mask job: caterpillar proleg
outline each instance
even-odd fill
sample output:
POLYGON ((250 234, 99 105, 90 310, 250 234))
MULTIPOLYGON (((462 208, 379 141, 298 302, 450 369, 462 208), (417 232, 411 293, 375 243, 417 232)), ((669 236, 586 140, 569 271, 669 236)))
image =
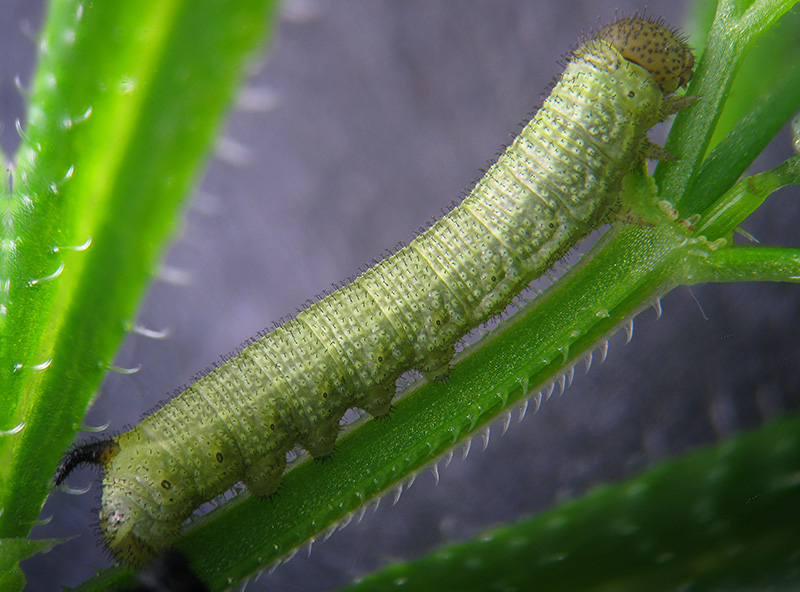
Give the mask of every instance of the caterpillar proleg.
POLYGON ((100 465, 104 471, 100 526, 110 551, 125 562, 142 563, 169 546, 185 519, 200 505, 242 480, 255 495, 268 496, 277 489, 284 471, 286 454, 298 443, 317 458, 330 454, 338 434, 339 420, 346 409, 357 406, 378 417, 389 412, 398 376, 414 368, 433 380, 446 375, 456 341, 483 322, 501 312, 511 299, 583 238, 623 207, 618 197, 621 180, 642 157, 665 157, 667 153, 647 141, 646 130, 686 104, 671 95, 691 78, 694 58, 681 38, 658 21, 630 17, 610 24, 576 49, 560 79, 540 109, 462 203, 407 246, 275 330, 249 344, 239 354, 212 370, 131 430, 113 438, 81 445, 65 456, 55 478, 58 484, 82 461, 100 465))

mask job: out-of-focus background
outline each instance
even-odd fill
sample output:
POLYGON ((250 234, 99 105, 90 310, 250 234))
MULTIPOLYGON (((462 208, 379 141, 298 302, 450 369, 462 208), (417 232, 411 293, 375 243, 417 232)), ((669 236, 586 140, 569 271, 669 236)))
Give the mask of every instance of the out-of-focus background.
MULTIPOLYGON (((121 367, 143 366, 131 376, 109 375, 86 422, 119 432, 227 351, 404 240, 458 198, 535 107, 561 68, 557 63, 583 33, 599 24, 644 7, 641 2, 539 1, 472 2, 288 0, 272 44, 255 61, 252 75, 186 214, 184 228, 164 262, 163 281, 155 280, 139 316, 142 326, 172 333, 162 341, 131 335, 115 362, 121 367)), ((637 320, 632 345, 624 345, 624 334, 611 339, 609 361, 575 377, 573 386, 502 436, 495 430, 487 452, 476 447, 464 463, 458 454, 436 485, 431 474, 422 474, 394 507, 387 503, 303 555, 249 586, 248 590, 326 591, 398 558, 407 558, 579 495, 595 485, 633 475, 657 461, 721 439, 800 406, 798 387, 800 288, 791 284, 701 286, 676 290, 663 299, 663 319, 646 310, 637 320)), ((80 536, 25 564, 31 590, 52 590, 63 584, 78 584, 107 562, 92 529, 98 504, 96 475, 86 470, 69 478, 75 488, 92 482, 91 492, 79 497, 55 491, 42 512, 53 521, 33 531, 36 537, 80 536)), ((16 144, 14 119, 24 117, 24 101, 15 90, 14 77, 30 80, 42 10, 41 1, 6 0, 0 13, 4 58, 0 64, 0 101, 3 149, 11 155, 16 144)), ((746 229, 766 244, 797 246, 798 190, 783 190, 747 222, 746 229)), ((687 10, 687 1, 649 0, 646 12, 680 26, 687 10)), ((760 170, 788 156, 791 138, 783 132, 758 163, 760 170)))

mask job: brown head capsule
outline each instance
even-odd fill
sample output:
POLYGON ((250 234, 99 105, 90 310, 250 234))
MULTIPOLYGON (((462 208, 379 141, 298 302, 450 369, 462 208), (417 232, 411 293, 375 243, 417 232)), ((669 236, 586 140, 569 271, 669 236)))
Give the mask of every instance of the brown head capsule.
POLYGON ((671 93, 688 83, 693 73, 694 59, 689 46, 684 38, 658 21, 640 17, 629 17, 620 19, 600 29, 594 38, 607 41, 627 60, 641 66, 650 72, 665 94, 671 93))

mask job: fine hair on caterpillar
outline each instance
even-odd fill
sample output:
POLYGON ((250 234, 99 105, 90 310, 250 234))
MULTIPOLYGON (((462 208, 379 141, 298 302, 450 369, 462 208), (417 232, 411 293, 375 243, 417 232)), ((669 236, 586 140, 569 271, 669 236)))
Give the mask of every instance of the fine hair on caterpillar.
POLYGON ((88 461, 104 470, 100 526, 110 551, 125 562, 142 563, 169 546, 185 519, 201 504, 241 481, 256 495, 267 497, 279 486, 287 452, 299 444, 317 458, 329 455, 337 438, 339 419, 347 408, 358 407, 377 417, 388 414, 399 375, 417 369, 431 380, 446 376, 456 340, 505 309, 511 299, 594 229, 626 209, 619 199, 621 179, 644 157, 666 158, 666 152, 647 141, 646 130, 689 103, 671 96, 690 79, 694 59, 682 39, 659 22, 636 18, 620 20, 599 30, 597 35, 577 48, 561 78, 534 117, 460 204, 402 249, 272 331, 252 341, 237 354, 203 376, 131 430, 110 439, 78 446, 65 457, 55 477, 59 484, 75 466, 88 461))

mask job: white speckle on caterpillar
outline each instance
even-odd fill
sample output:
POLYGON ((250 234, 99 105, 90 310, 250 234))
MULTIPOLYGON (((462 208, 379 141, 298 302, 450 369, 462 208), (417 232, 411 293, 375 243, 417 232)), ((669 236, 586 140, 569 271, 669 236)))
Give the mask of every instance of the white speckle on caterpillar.
MULTIPOLYGON (((647 140, 647 130, 686 104, 671 95, 690 80, 694 60, 685 42, 660 22, 634 17, 607 25, 575 50, 561 77, 543 105, 462 202, 406 246, 270 332, 257 337, 129 431, 107 440, 80 445, 64 457, 54 480, 59 484, 77 465, 87 462, 100 465, 104 471, 100 527, 110 552, 123 561, 141 564, 168 547, 194 509, 242 480, 253 494, 267 497, 279 487, 289 451, 299 445, 317 458, 332 452, 344 411, 357 406, 376 417, 388 414, 399 377, 412 369, 433 380, 445 378, 459 339, 504 310, 531 281, 547 272, 567 251, 626 207, 620 200, 621 179, 647 156, 663 156, 647 140)), ((554 382, 534 397, 537 408, 554 393, 554 382)), ((574 377, 572 367, 558 379, 561 393, 574 377)), ((119 90, 130 93, 136 81, 123 80, 119 90)), ((438 464, 428 466, 438 483, 438 464)), ((484 448, 491 432, 484 431, 484 448)))

